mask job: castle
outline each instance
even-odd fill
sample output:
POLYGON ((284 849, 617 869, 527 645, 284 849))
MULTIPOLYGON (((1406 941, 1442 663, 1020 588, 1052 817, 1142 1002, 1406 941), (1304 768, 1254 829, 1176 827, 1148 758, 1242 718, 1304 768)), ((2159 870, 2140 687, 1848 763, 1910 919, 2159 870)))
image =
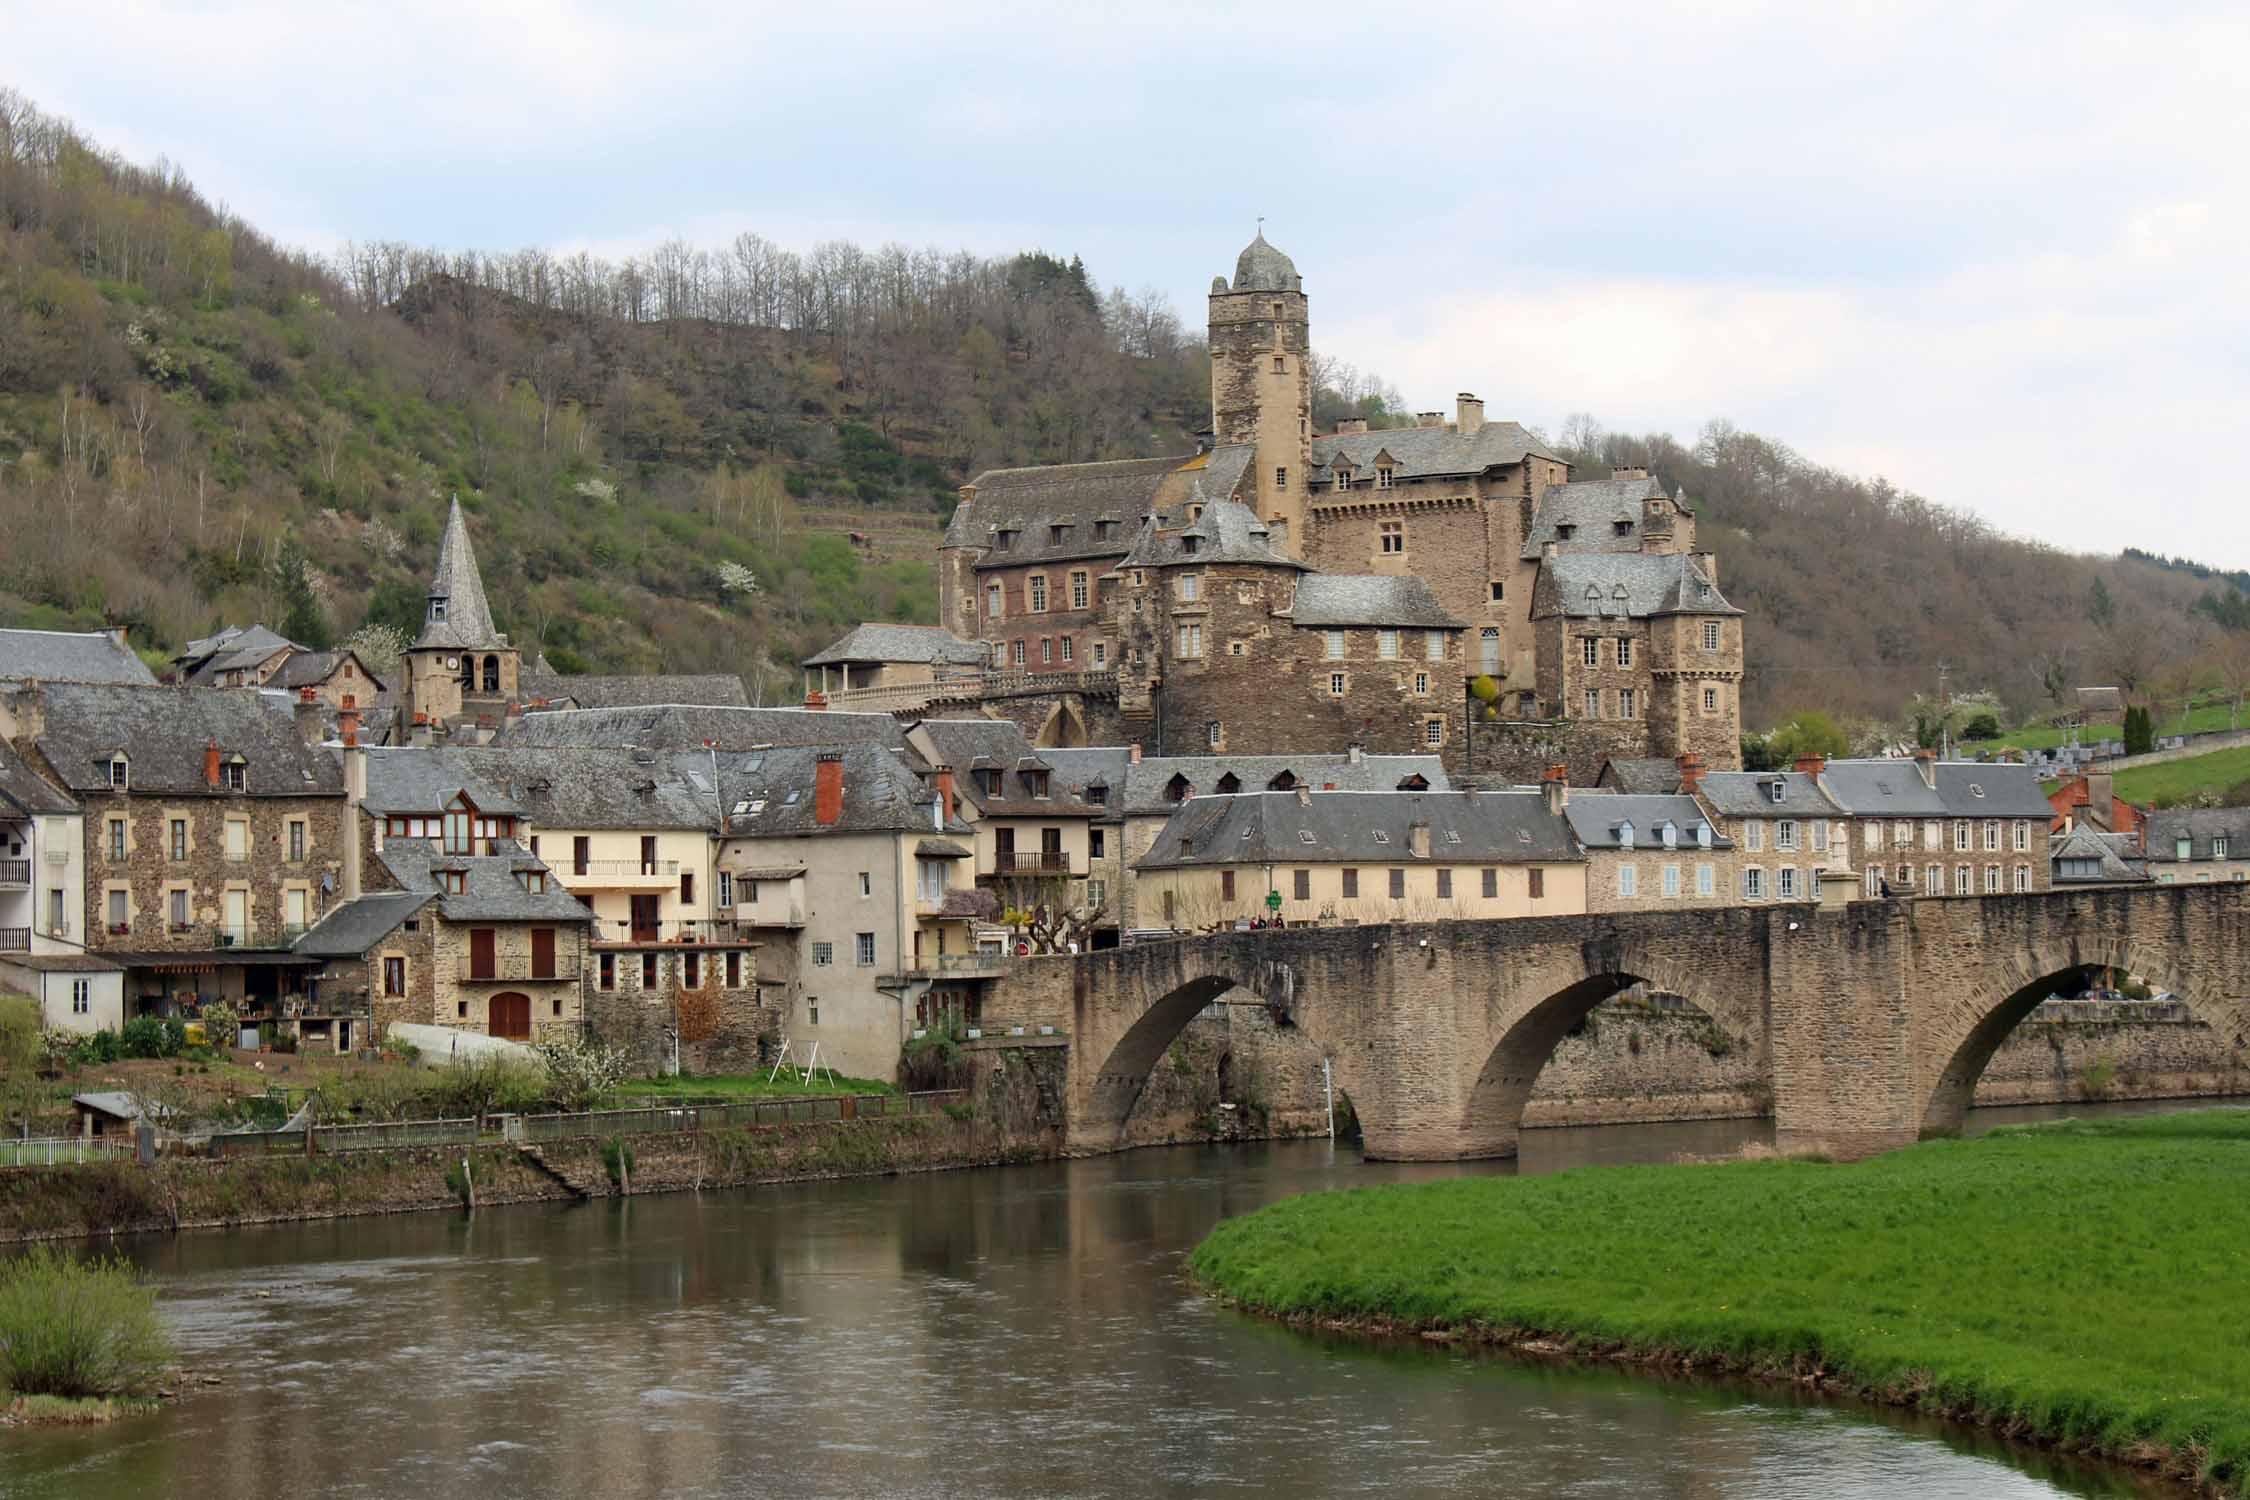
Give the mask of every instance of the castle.
POLYGON ((1209 292, 1212 440, 1201 452, 1173 457, 986 471, 965 487, 938 556, 941 623, 991 653, 978 683, 931 695, 1019 719, 1046 744, 1137 741, 1164 751, 1294 752, 1354 743, 1382 753, 1441 753, 1461 768, 1528 776, 1558 762, 1589 782, 1605 759, 1697 755, 1712 770, 1738 767, 1744 619, 1720 592, 1716 558, 1696 549, 1694 512, 1640 469, 1581 481, 1523 425, 1484 418, 1482 401, 1462 393, 1453 420, 1423 412, 1412 427, 1370 430, 1364 419, 1313 432, 1309 302, 1294 263, 1259 234, 1209 292))

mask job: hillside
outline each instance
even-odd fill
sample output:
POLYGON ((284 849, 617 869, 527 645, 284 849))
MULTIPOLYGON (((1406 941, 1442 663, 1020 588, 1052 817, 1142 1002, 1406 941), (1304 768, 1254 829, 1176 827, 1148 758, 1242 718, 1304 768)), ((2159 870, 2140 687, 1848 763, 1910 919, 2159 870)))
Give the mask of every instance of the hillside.
MULTIPOLYGON (((568 670, 738 670, 770 701, 794 695, 793 662, 861 618, 932 619, 930 552, 959 482, 986 466, 1184 451, 1207 420, 1207 356, 1160 295, 1102 292, 1078 261, 1032 252, 1002 259, 825 243, 800 256, 749 234, 713 252, 675 243, 622 265, 536 253, 445 255, 394 243, 350 247, 331 263, 286 249, 210 207, 176 169, 127 165, 13 94, 0 97, 0 621, 41 625, 122 621, 156 654, 221 622, 259 618, 314 642, 375 622, 412 630, 449 494, 471 509, 496 615, 521 644, 568 670)), ((1750 723, 1811 706, 1850 716, 1894 716, 1916 691, 1989 689, 2026 714, 2088 680, 2165 691, 2228 616, 2196 600, 2227 581, 2145 557, 2080 558, 1995 534, 1971 517, 1803 462, 1780 444, 1714 424, 1696 444, 1614 435, 1575 417, 1556 439, 1585 472, 1642 463, 1691 494, 1731 597, 1751 612, 1750 723)), ((1388 419, 1397 395, 1338 363, 1315 413, 1388 419)))

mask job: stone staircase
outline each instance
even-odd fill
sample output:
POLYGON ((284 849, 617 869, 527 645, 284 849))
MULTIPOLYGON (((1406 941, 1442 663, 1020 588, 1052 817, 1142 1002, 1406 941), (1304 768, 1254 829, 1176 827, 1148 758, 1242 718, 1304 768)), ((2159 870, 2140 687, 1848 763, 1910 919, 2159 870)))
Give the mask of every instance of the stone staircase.
POLYGON ((537 1171, 565 1187, 580 1199, 614 1195, 617 1189, 598 1160, 590 1167, 577 1164, 559 1164, 548 1159, 536 1145, 522 1144, 517 1147, 519 1156, 537 1171))

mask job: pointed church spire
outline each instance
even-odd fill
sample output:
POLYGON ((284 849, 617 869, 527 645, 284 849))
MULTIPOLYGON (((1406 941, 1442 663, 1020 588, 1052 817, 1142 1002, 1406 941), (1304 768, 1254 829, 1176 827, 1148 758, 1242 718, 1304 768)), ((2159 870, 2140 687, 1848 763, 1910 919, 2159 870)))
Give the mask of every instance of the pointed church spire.
POLYGON ((425 623, 416 646, 484 649, 506 645, 506 639, 494 628, 461 504, 455 494, 428 594, 425 623))

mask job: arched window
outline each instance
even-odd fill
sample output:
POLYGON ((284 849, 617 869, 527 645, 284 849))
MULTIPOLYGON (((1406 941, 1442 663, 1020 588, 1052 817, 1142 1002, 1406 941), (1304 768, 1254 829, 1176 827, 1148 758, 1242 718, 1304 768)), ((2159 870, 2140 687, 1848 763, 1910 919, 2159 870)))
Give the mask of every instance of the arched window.
POLYGON ((483 676, 483 690, 488 693, 498 693, 500 689, 500 663, 497 655, 489 655, 484 659, 483 676))

